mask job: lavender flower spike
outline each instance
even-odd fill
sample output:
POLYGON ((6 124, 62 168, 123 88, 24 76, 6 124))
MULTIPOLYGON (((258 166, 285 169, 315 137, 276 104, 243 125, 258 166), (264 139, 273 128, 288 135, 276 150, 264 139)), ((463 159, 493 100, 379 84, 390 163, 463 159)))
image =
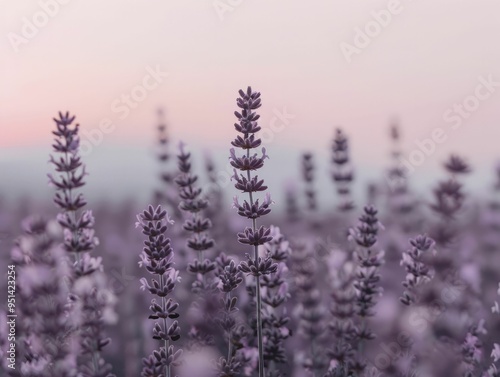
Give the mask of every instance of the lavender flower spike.
POLYGON ((171 298, 165 298, 174 291, 176 283, 179 279, 178 272, 173 266, 173 251, 170 245, 170 239, 166 238, 165 233, 172 222, 169 218, 166 211, 159 205, 156 209, 150 206, 147 210, 137 216, 138 221, 135 227, 142 227, 142 233, 146 235, 140 265, 145 267, 148 272, 154 276, 149 282, 146 278, 141 278, 141 289, 147 290, 159 300, 152 299, 150 309, 152 313, 148 318, 156 320, 153 330, 153 339, 159 340, 164 344, 159 350, 155 350, 148 358, 143 359, 143 366, 142 377, 156 377, 160 376, 171 377, 171 367, 179 365, 182 349, 175 351, 172 343, 180 338, 180 328, 176 319, 180 315, 176 312, 179 304, 171 298))
POLYGON ((158 142, 157 147, 158 149, 157 160, 161 168, 160 175, 162 186, 155 191, 155 201, 160 204, 164 203, 171 212, 173 218, 176 219, 182 217, 178 207, 177 198, 177 189, 174 183, 175 174, 170 164, 172 158, 171 149, 171 141, 169 137, 168 127, 163 109, 158 109, 157 113, 158 117, 158 124, 157 128, 158 142))
POLYGON ((315 171, 315 167, 313 159, 313 153, 307 152, 302 154, 302 173, 303 179, 305 183, 305 188, 304 192, 307 200, 307 205, 308 209, 311 213, 315 213, 317 209, 317 205, 316 192, 314 188, 315 171))
POLYGON ((228 349, 227 358, 221 357, 216 364, 219 377, 233 377, 238 376, 242 365, 236 353, 238 349, 232 345, 239 342, 235 339, 234 334, 238 326, 236 315, 238 311, 237 305, 238 301, 238 296, 232 294, 243 281, 241 274, 234 260, 229 260, 225 254, 222 252, 216 260, 218 268, 216 273, 219 280, 218 288, 224 296, 222 299, 223 305, 220 315, 216 318, 216 322, 223 331, 228 343, 228 349))
POLYGON ((40 217, 34 216, 22 221, 26 232, 17 241, 15 246, 11 253, 12 262, 16 266, 17 274, 17 284, 16 288, 20 298, 19 313, 20 322, 17 327, 20 367, 20 374, 8 373, 12 376, 16 375, 46 377, 52 376, 69 377, 77 377, 77 354, 73 351, 74 339, 71 335, 72 329, 67 316, 66 306, 69 292, 66 280, 71 273, 66 261, 65 252, 58 242, 60 237, 60 228, 54 221, 48 222, 40 217))
POLYGON ((181 200, 179 208, 190 217, 184 221, 183 229, 192 234, 187 241, 188 248, 194 251, 196 255, 196 259, 188 264, 188 271, 196 276, 196 280, 192 286, 193 292, 198 293, 207 292, 212 289, 212 279, 211 274, 216 267, 214 262, 205 258, 205 253, 215 245, 214 240, 210 237, 209 231, 212 226, 211 221, 203 215, 203 211, 208 207, 208 202, 202 198, 202 189, 196 186, 198 176, 192 173, 191 160, 191 154, 186 151, 183 143, 180 143, 177 157, 180 174, 175 180, 178 186, 181 200))
POLYGON ((262 203, 254 199, 254 193, 267 190, 263 180, 259 180, 256 174, 253 178, 251 172, 260 169, 264 164, 265 159, 269 158, 264 147, 260 156, 256 153, 251 154, 251 150, 261 146, 261 140, 254 135, 261 129, 257 122, 260 117, 254 110, 258 109, 261 105, 260 93, 252 91, 251 87, 248 87, 246 92, 240 90, 236 105, 242 110, 234 112, 239 122, 234 124, 236 130, 241 133, 230 143, 235 147, 243 150, 243 154, 238 157, 234 148, 230 148, 230 163, 235 169, 234 173, 235 187, 243 192, 249 194, 249 201, 245 200, 241 205, 236 198, 233 205, 238 211, 239 215, 252 220, 252 227, 248 227, 242 232, 238 234, 238 241, 243 244, 252 245, 254 250, 253 260, 249 255, 247 262, 242 262, 239 269, 244 273, 254 276, 256 284, 256 311, 257 319, 256 323, 259 359, 258 366, 258 377, 264 377, 264 354, 262 320, 261 276, 276 272, 277 266, 270 257, 260 258, 258 254, 258 247, 272 240, 270 229, 262 226, 257 230, 257 219, 269 213, 269 207, 272 202, 268 195, 262 203), (241 171, 239 175, 236 170, 241 171))
POLYGON ((59 119, 54 118, 57 128, 53 133, 56 137, 53 146, 54 151, 59 157, 50 156, 50 160, 59 176, 55 177, 49 174, 49 181, 56 189, 54 203, 63 211, 58 217, 58 221, 64 229, 65 237, 64 247, 67 251, 74 254, 78 260, 81 252, 89 252, 97 245, 98 241, 94 234, 93 228, 94 220, 91 211, 78 212, 87 204, 81 192, 76 194, 75 190, 85 185, 84 178, 86 174, 85 167, 79 155, 79 124, 72 126, 75 116, 70 116, 68 112, 65 114, 59 113, 59 119))
POLYGON ((290 320, 287 314, 286 308, 281 308, 290 297, 288 289, 287 277, 289 271, 286 263, 291 250, 289 243, 281 233, 279 228, 271 226, 272 241, 263 246, 264 252, 278 265, 276 272, 268 275, 264 275, 262 280, 263 294, 262 300, 266 305, 266 309, 264 317, 264 332, 266 336, 266 342, 264 350, 264 357, 269 366, 269 376, 281 376, 280 372, 276 364, 281 363, 286 363, 284 342, 291 334, 291 330, 286 326, 290 320))
POLYGON ((79 156, 80 146, 78 133, 79 125, 72 125, 76 117, 65 114, 59 113, 59 119, 54 118, 57 130, 52 132, 56 137, 53 146, 56 157, 51 156, 50 160, 59 174, 56 178, 49 174, 50 183, 56 188, 54 202, 62 211, 57 217, 58 223, 63 227, 64 235, 64 249, 76 259, 73 265, 73 275, 70 284, 72 305, 71 310, 71 317, 80 319, 76 324, 81 348, 80 353, 79 372, 82 377, 115 376, 109 373, 112 368, 101 357, 102 350, 111 340, 104 336, 103 328, 106 323, 102 313, 104 308, 112 303, 112 295, 103 282, 101 258, 93 258, 89 254, 98 243, 98 239, 94 236, 94 219, 91 211, 79 211, 87 204, 82 194, 75 191, 85 185, 84 178, 86 174, 85 167, 79 156))
POLYGON ((415 302, 417 298, 417 289, 420 285, 430 281, 432 278, 434 273, 428 263, 429 257, 434 251, 435 241, 424 235, 420 235, 416 238, 410 240, 411 247, 407 252, 403 253, 402 258, 401 265, 405 267, 407 274, 404 282, 402 283, 405 288, 403 295, 400 300, 404 305, 409 305, 415 302))
POLYGON ((354 203, 351 196, 351 184, 354 179, 354 173, 352 167, 350 166, 349 147, 348 140, 344 133, 341 129, 337 129, 334 137, 332 149, 332 162, 333 166, 332 171, 332 178, 335 184, 340 200, 338 207, 338 209, 344 212, 348 212, 354 208, 354 203))
MULTIPOLYGON (((355 332, 358 349, 361 350, 363 342, 374 339, 375 335, 368 325, 368 318, 375 315, 373 308, 374 308, 377 302, 377 296, 381 294, 379 267, 384 263, 384 251, 375 251, 374 246, 377 241, 378 232, 381 225, 377 217, 378 211, 372 206, 368 206, 364 208, 364 213, 360 216, 358 225, 353 229, 350 230, 350 237, 356 242, 358 249, 356 252, 358 263, 354 285, 357 295, 357 314, 359 322, 355 332)), ((360 373, 365 370, 366 366, 365 360, 357 359, 352 367, 353 371, 360 373)))

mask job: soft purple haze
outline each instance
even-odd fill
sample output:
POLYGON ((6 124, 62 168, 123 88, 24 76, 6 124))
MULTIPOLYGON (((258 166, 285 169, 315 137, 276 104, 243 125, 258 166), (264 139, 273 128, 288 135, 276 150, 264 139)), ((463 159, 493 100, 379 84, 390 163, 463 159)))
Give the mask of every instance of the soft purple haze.
POLYGON ((442 127, 449 137, 422 166, 435 167, 451 152, 460 151, 477 167, 488 169, 497 156, 500 93, 495 92, 455 131, 443 119, 444 112, 475 92, 479 77, 500 79, 500 51, 498 47, 500 3, 496 1, 418 1, 400 0, 398 14, 393 15, 389 24, 349 63, 341 52, 341 43, 353 43, 357 27, 364 28, 373 17, 372 12, 387 9, 391 1, 354 2, 350 1, 222 1, 196 0, 170 1, 90 0, 84 1, 72 0, 59 9, 28 43, 12 47, 12 32, 21 35, 24 17, 31 19, 40 9, 40 2, 2 2, 1 24, 0 96, 1 158, 4 162, 22 150, 35 156, 31 160, 46 160, 46 154, 37 152, 32 147, 49 148, 53 116, 60 110, 71 110, 86 131, 95 129, 103 119, 109 118, 115 128, 92 151, 120 146, 149 147, 154 139, 155 110, 159 105, 166 108, 172 136, 192 144, 218 146, 224 154, 233 132, 234 98, 239 88, 251 85, 263 93, 262 126, 272 124, 275 111, 286 111, 295 117, 271 138, 269 150, 311 149, 326 153, 336 125, 342 126, 351 138, 356 163, 365 168, 382 166, 388 155, 387 124, 396 116, 402 123, 407 151, 413 150, 415 140, 429 137, 436 127, 442 127), (124 119, 112 107, 113 102, 142 82, 148 68, 157 67, 170 74, 124 119), (236 4, 220 17, 213 4, 236 4))

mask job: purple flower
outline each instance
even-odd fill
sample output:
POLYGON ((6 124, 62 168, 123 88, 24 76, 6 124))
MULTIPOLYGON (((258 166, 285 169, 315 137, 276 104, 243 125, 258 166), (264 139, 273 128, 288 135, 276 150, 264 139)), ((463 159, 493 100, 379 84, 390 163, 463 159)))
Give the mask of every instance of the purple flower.
POLYGON ((338 206, 339 210, 347 212, 354 208, 354 204, 351 198, 351 184, 354 179, 353 171, 350 164, 348 140, 347 138, 341 129, 336 129, 332 147, 332 177, 337 189, 337 193, 340 198, 340 202, 338 206))
POLYGON ((305 183, 305 194, 307 202, 308 209, 313 212, 317 210, 316 196, 316 192, 314 188, 314 173, 315 167, 313 161, 313 157, 312 153, 307 152, 302 155, 302 176, 305 183))
POLYGON ((248 201, 244 200, 241 205, 236 197, 233 204, 240 216, 252 219, 252 227, 238 234, 238 242, 250 245, 254 248, 253 260, 250 256, 248 261, 241 264, 239 269, 244 273, 255 276, 256 288, 255 294, 257 317, 256 326, 259 357, 258 370, 259 377, 264 377, 264 352, 262 322, 262 305, 260 275, 272 273, 274 268, 272 262, 269 258, 261 259, 258 255, 258 246, 263 245, 271 240, 270 229, 262 226, 257 230, 256 220, 270 212, 271 198, 267 195, 262 204, 254 197, 254 193, 263 191, 267 188, 262 180, 258 179, 256 174, 253 178, 251 172, 263 167, 265 160, 268 156, 265 148, 261 148, 261 154, 255 153, 251 154, 251 150, 255 149, 261 145, 261 141, 255 134, 261 129, 257 122, 260 117, 254 110, 258 109, 261 105, 260 93, 254 91, 248 86, 246 93, 241 89, 236 102, 241 111, 236 111, 235 115, 239 122, 234 125, 237 131, 243 135, 237 135, 231 144, 235 147, 241 149, 243 153, 238 156, 234 148, 230 149, 230 163, 235 169, 234 173, 235 187, 248 195, 248 201), (238 175, 237 170, 242 173, 238 175))
MULTIPOLYGON (((11 254, 16 274, 16 284, 17 306, 15 311, 18 316, 16 328, 16 339, 19 365, 15 370, 21 370, 24 375, 33 375, 45 377, 53 376, 74 377, 78 369, 77 360, 78 353, 73 351, 72 346, 78 339, 74 334, 72 319, 67 317, 67 305, 70 292, 68 282, 73 271, 67 267, 66 253, 58 243, 58 234, 51 230, 56 225, 38 217, 31 217, 23 222, 26 231, 24 235, 19 238, 11 254)), ((109 365, 102 365, 105 370, 109 371, 109 365)), ((71 314, 78 315, 74 310, 71 314)))
MULTIPOLYGON (((352 237, 358 246, 356 253, 358 264, 356 272, 356 277, 353 285, 356 291, 356 305, 358 321, 354 330, 354 339, 358 345, 375 338, 375 334, 371 329, 368 322, 368 318, 374 316, 375 314, 373 309, 377 303, 377 298, 381 293, 379 268, 384 262, 384 251, 375 251, 373 248, 377 241, 377 237, 380 224, 377 215, 377 210, 372 206, 366 206, 363 213, 359 219, 358 225, 350 232, 352 237)), ((362 355, 357 355, 349 367, 352 371, 359 372, 365 369, 366 365, 362 355)))
POLYGON ((452 174, 465 174, 470 173, 471 170, 469 166, 464 159, 456 155, 451 155, 449 159, 444 165, 447 171, 452 174))
POLYGON ((424 235, 419 235, 417 238, 409 240, 412 248, 403 254, 402 258, 401 265, 404 266, 407 273, 406 278, 403 285, 406 289, 400 300, 403 304, 408 305, 416 301, 417 288, 422 284, 430 281, 433 275, 433 272, 426 261, 432 252, 435 244, 432 239, 424 235))
POLYGON ((149 282, 145 279, 141 278, 141 289, 148 291, 158 299, 152 299, 150 309, 152 314, 148 318, 155 320, 153 331, 153 339, 158 340, 163 344, 158 350, 154 350, 153 354, 143 360, 143 366, 142 377, 164 375, 171 376, 171 367, 179 365, 182 350, 175 351, 171 342, 177 341, 180 337, 180 328, 177 320, 178 316, 177 310, 179 305, 171 298, 166 297, 172 294, 179 279, 178 273, 173 266, 173 258, 174 254, 170 243, 170 239, 166 237, 166 232, 171 221, 166 212, 161 206, 156 207, 150 206, 146 210, 137 216, 138 221, 136 225, 142 226, 142 232, 146 237, 140 262, 153 277, 149 282))
POLYGON ((80 374, 91 377, 103 376, 112 376, 110 366, 101 357, 102 349, 111 341, 103 335, 104 322, 102 316, 108 303, 105 297, 99 294, 98 289, 103 287, 99 287, 99 275, 103 269, 100 258, 92 258, 87 254, 100 243, 94 233, 94 219, 91 211, 80 211, 87 204, 82 194, 75 191, 85 185, 84 178, 87 174, 84 165, 79 156, 79 124, 73 125, 75 117, 67 114, 59 113, 59 119, 53 118, 56 123, 55 140, 53 147, 55 154, 50 157, 50 162, 54 165, 57 176, 49 175, 49 181, 56 189, 54 201, 62 212, 57 217, 58 222, 63 228, 65 249, 75 257, 76 261, 73 265, 74 274, 72 282, 73 287, 71 298, 73 303, 72 310, 80 310, 79 317, 81 317, 78 330, 80 338, 82 362, 79 366, 80 374), (91 284, 91 289, 77 292, 76 287, 91 284))
POLYGON ((195 185, 198 180, 198 176, 192 173, 191 158, 191 154, 187 152, 183 143, 180 143, 177 157, 180 174, 175 180, 179 189, 179 194, 181 201, 179 208, 189 216, 185 221, 182 228, 192 234, 187 241, 187 246, 197 254, 194 261, 189 264, 188 271, 197 277, 192 286, 193 293, 207 292, 213 290, 214 285, 211 273, 216 267, 213 261, 204 258, 205 252, 214 247, 215 242, 209 233, 212 224, 210 220, 204 216, 203 212, 208 206, 208 202, 201 197, 203 191, 195 185))

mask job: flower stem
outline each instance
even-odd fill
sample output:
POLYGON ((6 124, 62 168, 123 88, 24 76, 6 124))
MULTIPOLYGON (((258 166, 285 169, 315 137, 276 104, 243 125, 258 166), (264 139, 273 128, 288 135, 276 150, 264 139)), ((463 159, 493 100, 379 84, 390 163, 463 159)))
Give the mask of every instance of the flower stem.
MULTIPOLYGON (((256 291, 257 313, 257 331, 258 341, 259 363, 259 377, 265 377, 264 370, 263 345, 261 309, 262 309, 260 286, 260 276, 256 275, 256 291)), ((255 260, 258 261, 258 248, 256 245, 254 251, 255 260)), ((256 220, 253 220, 254 224, 256 220)), ((254 226, 255 231, 255 225, 254 226)))
MULTIPOLYGON (((260 277, 257 273, 256 277, 256 289, 257 325, 258 351, 259 355, 258 370, 259 371, 258 376, 261 377, 265 377, 264 370, 263 342, 262 327, 262 305, 261 298, 260 281, 260 277)), ((254 254, 255 264, 258 265, 258 245, 254 245, 254 254)), ((257 227, 256 220, 254 217, 252 220, 252 227, 254 233, 257 227)), ((249 195, 250 205, 253 206, 253 196, 250 190, 249 195)), ((247 175, 249 182, 251 179, 251 175, 249 170, 247 170, 247 175)), ((247 148, 247 158, 250 152, 247 148)))
MULTIPOLYGON (((163 292, 164 284, 164 279, 163 275, 159 275, 160 284, 160 288, 163 292)), ((170 377, 171 375, 170 365, 168 365, 165 369, 165 377, 170 377)), ((168 339, 164 340, 165 353, 168 355, 169 341, 168 339)), ((167 324, 167 319, 163 317, 164 329, 164 330, 166 334, 168 329, 167 324)), ((165 297, 162 297, 162 309, 164 310, 166 306, 166 301, 165 297)))

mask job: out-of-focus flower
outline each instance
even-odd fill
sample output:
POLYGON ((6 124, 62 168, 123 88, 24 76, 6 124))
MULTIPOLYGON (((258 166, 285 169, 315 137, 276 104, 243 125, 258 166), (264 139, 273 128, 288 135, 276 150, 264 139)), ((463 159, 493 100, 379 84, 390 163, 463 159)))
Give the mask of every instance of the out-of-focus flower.
POLYGON ((470 173, 471 170, 469 166, 464 159, 456 155, 451 155, 449 159, 444 165, 448 172, 452 173, 453 174, 465 174, 470 173))

